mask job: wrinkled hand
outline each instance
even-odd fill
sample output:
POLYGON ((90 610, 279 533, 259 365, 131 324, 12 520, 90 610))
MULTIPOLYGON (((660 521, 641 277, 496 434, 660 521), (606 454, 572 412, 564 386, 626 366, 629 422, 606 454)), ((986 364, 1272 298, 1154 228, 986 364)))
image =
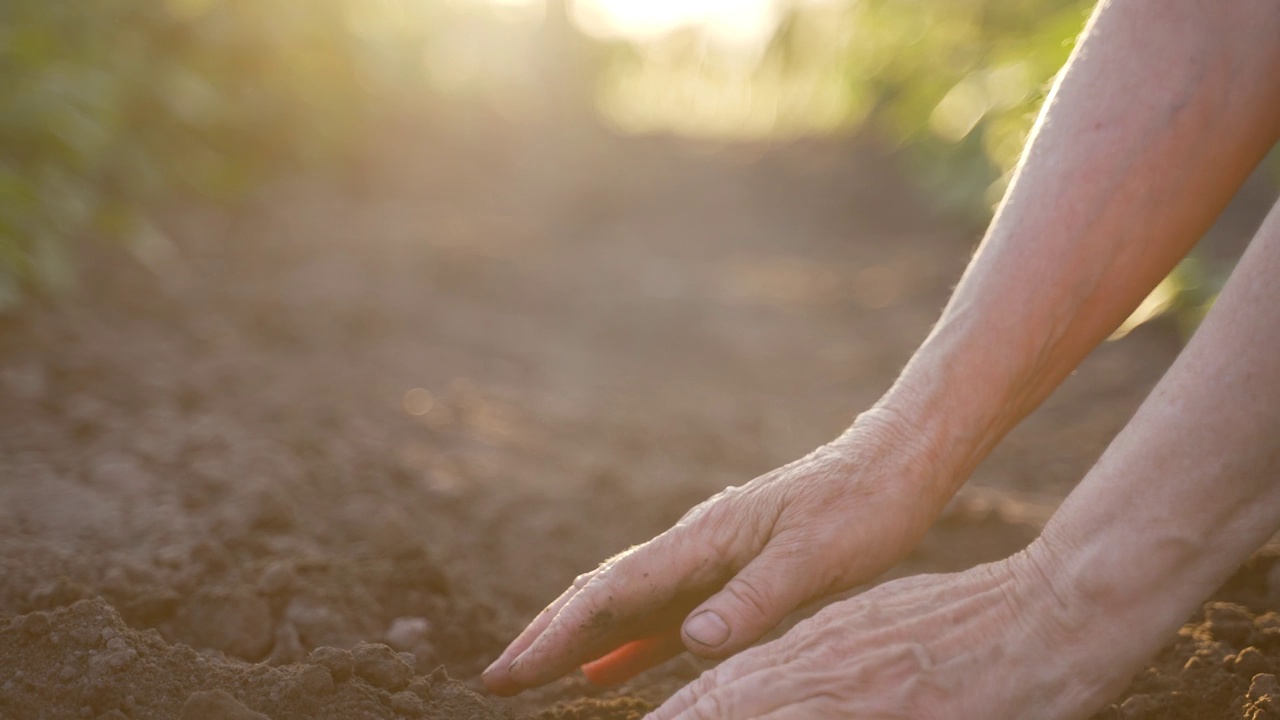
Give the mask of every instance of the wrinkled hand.
POLYGON ((922 445, 884 410, 865 412, 841 438, 790 464, 739 487, 730 487, 690 511, 670 530, 603 563, 599 568, 581 576, 534 620, 484 673, 485 684, 496 694, 510 695, 551 681, 638 638, 663 637, 671 639, 639 654, 641 666, 627 668, 629 675, 666 660, 686 649, 704 658, 724 658, 747 647, 777 625, 791 611, 813 599, 866 582, 895 563, 920 540, 950 495, 922 445))
POLYGON ((709 671, 648 716, 645 720, 809 720, 813 718, 847 718, 859 720, 1062 720, 1086 717, 1122 687, 1127 677, 1102 663, 1114 639, 1102 633, 1091 634, 1101 653, 1080 652, 1082 611, 1063 606, 1037 574, 1010 570, 1016 558, 952 575, 916 576, 888 583, 848 600, 832 604, 779 639, 747 651, 709 671))

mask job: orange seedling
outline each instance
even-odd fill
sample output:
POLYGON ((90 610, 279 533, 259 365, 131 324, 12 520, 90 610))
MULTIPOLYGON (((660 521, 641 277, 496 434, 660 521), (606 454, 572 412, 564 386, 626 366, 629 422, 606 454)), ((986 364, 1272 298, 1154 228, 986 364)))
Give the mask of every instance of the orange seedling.
POLYGON ((684 649, 679 626, 671 630, 627 643, 598 659, 583 665, 582 669, 587 679, 593 684, 606 687, 618 685, 646 670, 656 666, 680 654, 684 649))

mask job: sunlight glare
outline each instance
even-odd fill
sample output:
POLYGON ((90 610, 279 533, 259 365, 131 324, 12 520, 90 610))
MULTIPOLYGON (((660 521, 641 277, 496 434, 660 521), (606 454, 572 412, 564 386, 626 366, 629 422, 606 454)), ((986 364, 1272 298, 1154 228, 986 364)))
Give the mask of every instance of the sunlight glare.
POLYGON ((622 37, 634 40, 650 40, 678 29, 688 27, 699 28, 716 40, 733 45, 757 45, 768 39, 777 22, 775 3, 771 0, 577 0, 572 3, 575 19, 585 32, 604 37, 622 37))
MULTIPOLYGON (((642 42, 652 41, 672 32, 686 28, 696 29, 715 42, 723 45, 757 49, 767 42, 776 28, 782 6, 788 4, 822 2, 829 0, 563 0, 568 13, 581 30, 597 37, 642 42)), ((506 12, 536 10, 540 14, 547 0, 473 0, 506 12)))

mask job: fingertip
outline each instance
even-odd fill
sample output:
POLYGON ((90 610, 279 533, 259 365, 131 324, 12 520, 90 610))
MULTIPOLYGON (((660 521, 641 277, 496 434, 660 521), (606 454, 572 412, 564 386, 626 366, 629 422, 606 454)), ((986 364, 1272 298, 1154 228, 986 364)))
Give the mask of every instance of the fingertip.
POLYGON ((482 681, 487 689, 496 694, 507 696, 516 694, 524 688, 512 678, 510 671, 514 659, 521 654, 524 648, 517 647, 520 642, 519 637, 500 654, 481 674, 482 681))
POLYGON ((722 660, 732 656, 750 646, 759 637, 752 637, 743 633, 734 625, 724 620, 722 613, 709 609, 701 609, 692 613, 681 628, 680 637, 685 648, 691 654, 703 660, 722 660))
POLYGON ((526 688, 514 680, 509 671, 511 662, 506 659, 507 651, 482 672, 481 679, 486 689, 493 694, 505 697, 516 695, 526 688))
POLYGON ((706 609, 694 613, 683 623, 682 632, 686 646, 693 652, 700 654, 707 652, 716 652, 728 642, 732 634, 731 628, 724 618, 722 614, 712 609, 706 609))
POLYGON ((483 684, 490 693, 502 697, 510 697, 518 694, 524 690, 523 686, 513 680, 507 672, 498 670, 492 671, 486 670, 482 677, 483 684))
POLYGON ((691 612, 683 627, 686 645, 693 654, 706 659, 722 659, 745 649, 775 627, 809 595, 806 582, 787 582, 789 565, 779 563, 776 552, 768 548, 736 575, 717 593, 691 612))
POLYGON ((546 662, 547 658, 545 653, 537 652, 538 648, 531 647, 511 661, 506 670, 506 674, 512 684, 524 688, 532 688, 544 685, 562 676, 573 669, 572 665, 562 670, 555 669, 546 662))

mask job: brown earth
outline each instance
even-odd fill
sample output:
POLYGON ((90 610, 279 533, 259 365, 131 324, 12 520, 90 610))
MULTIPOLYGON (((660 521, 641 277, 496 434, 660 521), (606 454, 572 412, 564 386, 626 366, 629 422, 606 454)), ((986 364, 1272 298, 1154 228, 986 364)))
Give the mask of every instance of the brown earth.
POLYGON ((1136 676, 1120 701, 1095 716, 1095 720, 1274 720, 1280 716, 1280 624, 1280 556, 1271 550, 1255 555, 1219 592, 1215 602, 1206 603, 1146 670, 1136 676))
MULTIPOLYGON (((333 177, 303 177, 280 183, 235 214, 190 205, 163 213, 158 234, 128 252, 96 250, 76 298, 35 304, 0 323, 0 710, 2 718, 427 717, 636 718, 701 671, 699 662, 679 659, 616 690, 600 691, 573 677, 503 705, 475 694, 478 673, 525 620, 583 569, 666 528, 695 502, 795 457, 830 438, 882 392, 937 315, 978 235, 928 211, 880 154, 848 143, 712 147, 661 139, 619 140, 597 132, 570 141, 473 121, 464 132, 390 127, 360 163, 333 177)), ((958 569, 1004 556, 1024 546, 1157 379, 1180 345, 1171 328, 1157 323, 1102 349, 983 466, 928 539, 893 575, 958 569)), ((1235 606, 1210 605, 1130 688, 1136 695, 1099 717, 1272 718, 1269 674, 1280 670, 1279 601, 1268 558, 1260 558, 1223 592, 1235 606)))

